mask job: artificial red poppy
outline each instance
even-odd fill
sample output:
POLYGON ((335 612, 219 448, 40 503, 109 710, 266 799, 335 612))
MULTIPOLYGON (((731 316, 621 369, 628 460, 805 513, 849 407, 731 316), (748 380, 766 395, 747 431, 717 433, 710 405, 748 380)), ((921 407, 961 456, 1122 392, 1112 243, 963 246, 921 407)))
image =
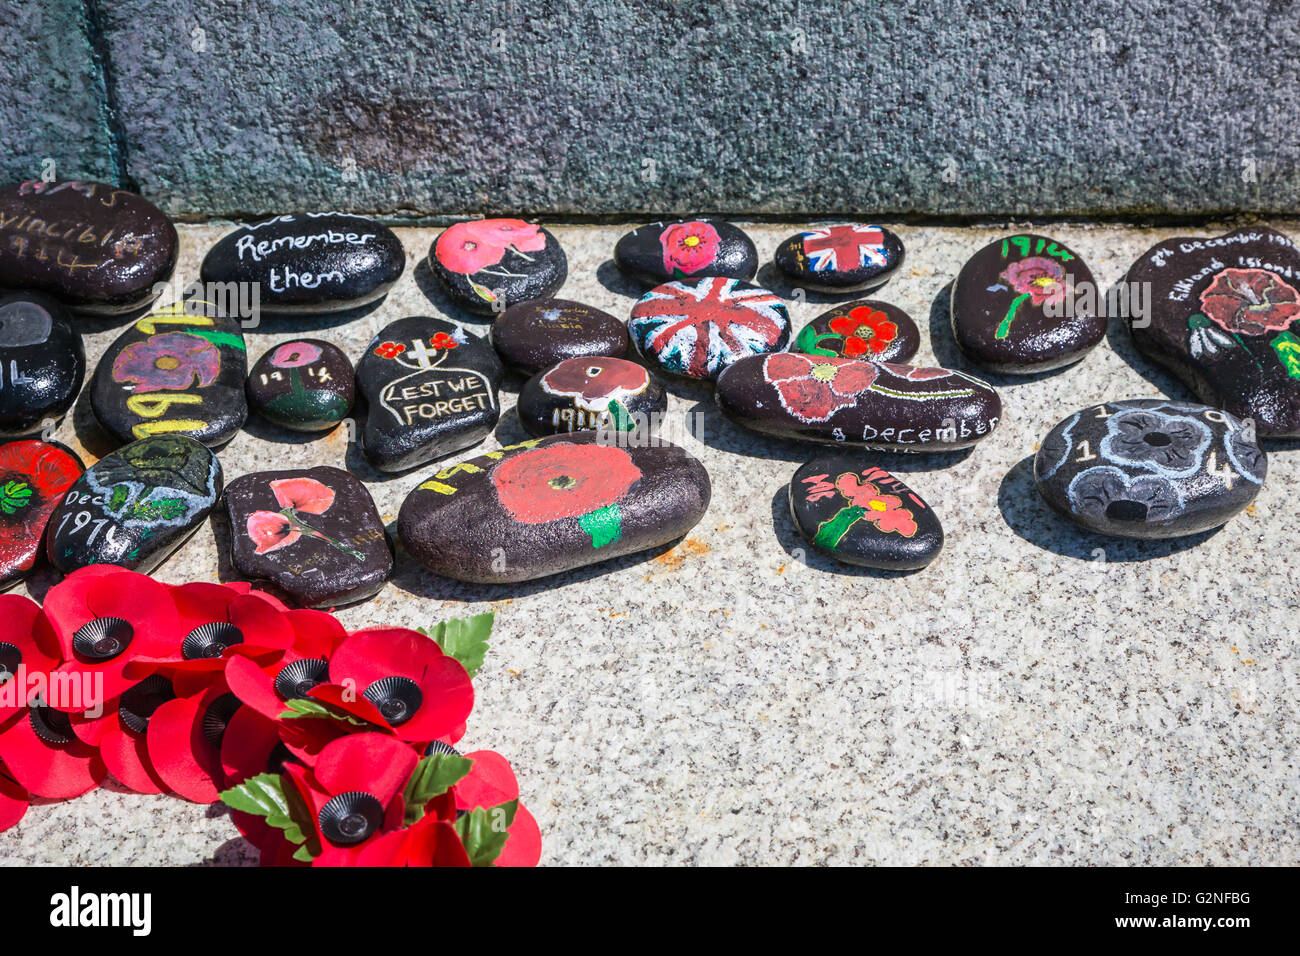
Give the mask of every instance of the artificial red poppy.
MULTIPOLYGON (((405 810, 402 794, 420 758, 409 744, 384 734, 360 733, 343 737, 323 749, 313 769, 289 765, 284 771, 308 807, 321 850, 312 865, 353 865, 370 843, 387 833, 402 829, 405 810)), ((384 858, 367 857, 369 865, 389 865, 400 857, 403 847, 400 841, 384 844, 384 858)))
POLYGON ((527 524, 539 524, 561 519, 582 516, 617 503, 641 477, 641 472, 625 449, 610 445, 578 445, 562 442, 527 450, 507 458, 496 465, 491 472, 491 480, 502 505, 515 520, 527 524))
POLYGON ((425 743, 451 735, 473 710, 474 690, 465 668, 454 658, 444 653, 437 643, 422 633, 406 629, 381 627, 355 631, 339 644, 329 662, 330 683, 313 689, 309 694, 381 727, 388 727, 400 739, 425 743))
POLYGON ((776 353, 764 359, 764 376, 775 388, 784 409, 803 422, 824 422, 839 410, 856 404, 859 395, 871 387, 878 375, 878 368, 870 362, 841 357, 804 355, 796 353, 776 353))
POLYGON ((286 709, 285 701, 306 696, 309 690, 328 679, 328 661, 337 646, 346 636, 343 626, 332 616, 324 612, 303 609, 285 612, 283 616, 294 630, 293 644, 275 657, 259 662, 237 654, 229 658, 225 671, 225 678, 230 688, 242 702, 271 720, 277 720, 286 709))
POLYGON ((0 567, 5 571, 0 576, 0 587, 31 569, 39 551, 46 523, 57 504, 83 471, 81 464, 69 451, 39 440, 19 440, 0 445, 0 567))
POLYGON ((0 595, 0 728, 21 716, 33 694, 48 691, 50 673, 61 661, 56 639, 38 605, 22 595, 0 595))
POLYGON ((55 695, 49 702, 57 709, 68 711, 87 710, 100 706, 119 695, 143 676, 137 671, 128 676, 127 669, 137 658, 154 659, 173 655, 180 645, 179 619, 168 588, 148 576, 117 568, 110 572, 71 575, 47 592, 43 610, 58 640, 64 662, 55 671, 82 691, 63 700, 64 695, 55 695))
POLYGON ((80 795, 99 785, 108 771, 97 749, 79 740, 73 731, 69 714, 54 709, 37 700, 29 706, 26 713, 0 734, 0 756, 13 779, 33 795, 54 799, 65 799, 80 795))
POLYGON ((412 826, 386 833, 369 842, 356 856, 354 866, 453 867, 468 867, 472 865, 458 833, 449 821, 431 814, 427 814, 412 826))
MULTIPOLYGON (((456 809, 464 811, 480 808, 492 808, 519 798, 518 782, 507 759, 495 752, 483 750, 463 754, 474 762, 468 774, 453 786, 456 809)), ((495 862, 495 866, 529 867, 538 865, 541 853, 541 839, 540 830, 534 816, 520 803, 513 821, 507 831, 509 835, 501 852, 495 862)))
POLYGON ((381 358, 388 359, 394 359, 406 350, 406 346, 401 343, 385 342, 374 348, 374 353, 381 358))
POLYGON ((1227 268, 1216 274, 1210 284, 1200 296, 1202 308, 1207 316, 1228 332, 1255 335, 1286 329, 1300 314, 1300 292, 1275 273, 1267 270, 1227 268))
POLYGON ((219 674, 230 656, 240 655, 263 661, 277 656, 293 644, 294 630, 283 614, 288 609, 274 597, 242 587, 196 582, 170 588, 179 623, 178 632, 183 635, 175 653, 167 657, 138 659, 133 667, 159 667, 174 675, 181 672, 219 674))
POLYGON ((30 803, 30 793, 7 773, 2 765, 0 765, 0 832, 7 830, 17 824, 23 817, 30 803))
POLYGON ((897 336, 899 327, 884 312, 867 306, 860 306, 850 310, 849 314, 836 317, 829 322, 829 330, 843 337, 842 354, 846 357, 873 356, 884 352, 897 336))
POLYGON ((283 743, 279 732, 280 724, 267 718, 250 707, 239 707, 230 718, 221 739, 220 760, 226 788, 234 787, 251 777, 264 773, 281 773, 285 764, 295 759, 283 743))
POLYGON ((147 747, 146 730, 159 706, 175 696, 171 681, 160 674, 152 674, 123 693, 101 717, 89 718, 80 714, 70 715, 73 731, 84 743, 97 747, 107 769, 117 780, 133 791, 153 794, 171 792, 154 766, 147 747))
POLYGON ((194 802, 209 803, 217 801, 226 782, 220 756, 223 739, 231 718, 242 705, 222 680, 197 693, 175 697, 158 705, 148 722, 146 731, 148 755, 161 778, 173 792, 194 802))

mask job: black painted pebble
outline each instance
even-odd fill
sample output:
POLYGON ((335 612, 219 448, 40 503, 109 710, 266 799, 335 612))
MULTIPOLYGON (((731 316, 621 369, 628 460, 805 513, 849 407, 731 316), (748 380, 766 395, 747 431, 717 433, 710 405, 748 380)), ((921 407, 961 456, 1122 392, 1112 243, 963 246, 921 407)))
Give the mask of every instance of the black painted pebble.
POLYGON ((939 555, 945 539, 938 517, 914 491, 890 473, 866 462, 861 454, 829 453, 814 457, 795 472, 788 489, 791 512, 798 531, 820 552, 849 564, 892 570, 914 570, 927 566, 939 555))
POLYGON ((843 304, 820 315, 807 324, 794 339, 791 349, 805 354, 837 356, 878 361, 905 363, 919 351, 921 341, 919 329, 909 315, 901 308, 875 300, 859 300, 843 304))
POLYGON ((398 517, 398 533, 405 549, 426 568, 446 577, 481 584, 527 581, 656 547, 686 534, 703 516, 710 498, 710 480, 703 466, 681 448, 666 442, 624 446, 604 443, 594 431, 534 439, 444 469, 421 484, 405 499, 398 517))
POLYGON ((1252 419, 1261 437, 1300 437, 1300 249, 1285 235, 1263 227, 1245 227, 1215 238, 1182 237, 1165 240, 1150 249, 1130 268, 1123 286, 1134 343, 1143 354, 1172 370, 1205 404, 1226 410, 1239 417, 1252 419))
POLYGON ((41 548, 48 519, 67 491, 83 472, 82 462, 72 451, 57 444, 29 439, 0 443, 0 590, 5 590, 24 578, 32 568, 41 548))
POLYGON ((369 403, 362 435, 363 452, 372 465, 385 472, 404 471, 479 443, 494 429, 500 414, 498 391, 504 372, 493 349, 454 323, 431 317, 407 317, 387 325, 368 345, 356 369, 356 386, 369 403))
POLYGON ((993 371, 1010 374, 1030 374, 1062 367, 1080 360, 1105 337, 1107 326, 1106 311, 1091 271, 1077 253, 1051 238, 1023 233, 993 241, 977 252, 962 268, 951 290, 950 319, 955 339, 962 352, 976 364, 993 371))
POLYGON ((566 359, 587 356, 625 357, 629 348, 626 323, 603 311, 581 303, 560 299, 541 299, 514 305, 498 316, 490 328, 490 342, 508 369, 530 376, 566 359))
POLYGON ((1219 527, 1247 506, 1259 492, 1267 471, 1267 459, 1244 422, 1224 411, 1200 405, 1159 399, 1110 402, 1081 410, 1055 426, 1044 439, 1034 461, 1035 481, 1044 500, 1055 510, 1085 528, 1105 534, 1137 538, 1166 538, 1192 534, 1219 527))
POLYGON ((762 433, 808 441, 859 444, 881 451, 945 451, 969 447, 993 432, 1002 413, 1000 397, 987 383, 960 371, 791 353, 746 358, 728 368, 718 379, 715 398, 721 410, 732 421, 762 433))
POLYGON ((85 357, 81 336, 73 327, 66 311, 57 302, 40 294, 19 293, 0 296, 0 436, 13 437, 27 435, 40 430, 46 420, 57 421, 71 406, 79 393, 85 373, 85 357))
POLYGON ((614 262, 625 275, 647 286, 656 286, 672 280, 714 276, 752 281, 757 271, 758 257, 754 242, 741 229, 723 220, 707 218, 655 222, 638 228, 622 236, 615 245, 614 262))
POLYGON ((215 455, 201 443, 182 435, 161 435, 132 442, 96 462, 76 481, 50 517, 46 552, 51 563, 65 574, 92 564, 111 564, 146 573, 157 567, 206 520, 222 491, 222 469, 215 455))
POLYGON ((552 296, 567 278, 567 259, 559 243, 549 231, 520 219, 484 219, 458 223, 439 234, 430 250, 427 262, 448 296, 457 306, 470 312, 485 315, 503 311, 516 303, 552 296))
POLYGON ((277 425, 294 431, 313 432, 333 428, 349 414, 354 400, 354 370, 347 356, 335 345, 319 339, 296 339, 275 346, 262 355, 250 371, 246 388, 250 411, 277 425))
POLYGON ((361 482, 343 470, 331 467, 317 467, 304 470, 265 472, 244 475, 231 482, 225 493, 225 505, 230 524, 232 564, 241 576, 268 581, 305 608, 329 608, 362 600, 377 594, 393 571, 393 558, 382 520, 370 495, 361 482))
POLYGON ((743 358, 783 350, 792 335, 789 312, 780 298, 766 289, 735 279, 710 277, 701 279, 669 282, 648 291, 633 307, 628 325, 633 344, 647 361, 668 375, 712 381, 728 366, 743 358))
POLYGON ((667 396, 661 384, 641 365, 624 359, 598 357, 567 359, 529 379, 520 392, 516 409, 524 429, 531 435, 538 436, 592 429, 629 433, 648 433, 656 430, 667 408, 667 396))
POLYGON ((789 237, 778 246, 774 257, 776 265, 794 284, 812 289, 835 292, 869 291, 886 284, 904 262, 905 252, 901 239, 888 229, 872 224, 848 224, 817 227, 789 237))
POLYGON ((241 228, 217 241, 203 261, 199 278, 205 283, 250 282, 258 286, 261 310, 269 314, 328 313, 366 305, 384 296, 401 275, 406 262, 402 243, 391 230, 365 217, 338 213, 309 213, 281 216, 241 228))
POLYGON ((248 411, 245 393, 247 359, 241 327, 235 320, 204 313, 204 304, 177 303, 138 319, 112 343, 101 357, 90 386, 92 411, 102 427, 122 443, 157 435, 186 435, 216 449, 231 439, 245 423, 248 411))
POLYGON ((74 310, 90 314, 115 314, 142 309, 156 298, 155 283, 165 283, 173 271, 178 251, 178 235, 172 223, 158 208, 136 194, 100 182, 70 181, 29 181, 0 187, 0 287, 49 293, 74 310))

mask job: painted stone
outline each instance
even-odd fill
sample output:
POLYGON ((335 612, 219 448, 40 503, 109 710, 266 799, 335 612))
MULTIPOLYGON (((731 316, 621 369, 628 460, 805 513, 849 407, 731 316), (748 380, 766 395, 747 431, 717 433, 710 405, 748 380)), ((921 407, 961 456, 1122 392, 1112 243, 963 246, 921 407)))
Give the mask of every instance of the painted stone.
POLYGON ((604 443, 594 431, 534 439, 451 466, 417 486, 401 505, 397 531, 404 547, 416 560, 438 575, 476 583, 503 583, 529 580, 653 548, 682 536, 699 521, 708 505, 711 488, 705 468, 684 450, 667 442, 621 445, 604 443))
POLYGON ((247 420, 245 390, 247 359, 240 323, 232 319, 204 314, 206 307, 200 302, 179 302, 134 321, 108 348, 98 363, 90 385, 92 410, 99 424, 122 443, 163 434, 184 434, 216 449, 228 442, 247 420))
POLYGON ((283 215, 238 229, 219 240, 204 257, 200 273, 202 283, 240 282, 257 284, 261 311, 270 314, 329 313, 366 305, 383 297, 402 274, 406 256, 399 239, 391 230, 365 217, 339 213, 309 213, 298 215, 283 215))
POLYGON ((742 359, 719 376, 715 398, 722 412, 735 423, 769 435, 818 442, 860 444, 880 451, 947 451, 969 447, 993 432, 1002 414, 1000 397, 989 384, 962 371, 789 353, 742 359))
POLYGON ((85 371, 85 357, 81 336, 73 327, 66 311, 54 300, 40 294, 19 293, 0 296, 0 437, 15 437, 28 435, 41 429, 45 421, 58 421, 73 404, 81 387, 85 371))
POLYGON ((24 578, 32 568, 40 551, 49 517, 70 487, 83 474, 83 465, 75 454, 60 445, 37 440, 19 440, 0 444, 0 590, 5 590, 24 578))
POLYGON ((603 311, 581 303, 560 299, 543 299, 516 304, 504 312, 493 322, 489 340, 508 369, 530 376, 566 359, 588 356, 625 357, 629 348, 626 323, 603 311))
POLYGON ((905 363, 917 353, 921 342, 919 329, 909 315, 901 308, 876 300, 860 300, 841 305, 818 316, 801 329, 791 347, 792 351, 809 354, 905 363))
POLYGON ((662 386, 639 364, 623 359, 595 357, 568 359, 530 378, 520 392, 516 410, 523 426, 530 435, 538 436, 592 429, 630 433, 648 433, 656 430, 667 408, 667 396, 662 386))
POLYGON ((1079 411, 1055 426, 1042 442, 1033 462, 1038 492, 1053 509, 1081 526, 1104 534, 1137 538, 1168 538, 1197 533, 1221 526, 1255 499, 1267 473, 1267 460, 1248 425, 1228 412, 1196 404, 1157 399, 1109 402, 1079 411))
POLYGON ((490 433, 500 418, 498 391, 504 372, 493 349, 454 323, 431 317, 406 317, 386 326, 368 345, 356 371, 356 386, 367 400, 368 410, 362 436, 363 452, 372 465, 385 472, 404 471, 479 443, 490 433))
POLYGON ((552 296, 567 278, 567 258, 556 238, 547 230, 519 219, 484 219, 458 223, 439 234, 430 250, 427 262, 446 293, 457 306, 469 312, 486 315, 502 311, 517 303, 552 296))
POLYGON ((347 417, 353 406, 355 388, 353 367, 345 354, 335 345, 319 339, 297 339, 275 346, 262 355, 250 371, 246 386, 247 398, 250 410, 276 425, 295 431, 312 432, 330 429, 347 417))
POLYGON ((906 257, 902 239, 886 228, 868 224, 848 224, 814 228, 789 237, 778 246, 774 259, 777 266, 792 282, 803 287, 830 292, 869 291, 884 285, 898 270, 906 257))
POLYGON ((751 238, 735 225, 719 219, 701 218, 688 220, 662 221, 642 226, 622 236, 615 245, 614 262, 625 275, 647 286, 655 286, 674 280, 714 276, 752 281, 758 269, 757 251, 751 238))
POLYGON ((132 442, 94 463, 72 486, 54 510, 48 521, 47 555, 51 563, 64 574, 92 564, 113 564, 147 574, 163 562, 206 520, 222 491, 222 469, 215 455, 205 446, 185 435, 159 435, 132 442))
POLYGON ((714 380, 726 367, 743 358, 783 350, 791 335, 790 315, 780 298, 768 290, 734 279, 711 277, 698 280, 668 282, 649 291, 633 307, 629 323, 630 336, 643 358, 667 374, 693 379, 714 380))
POLYGON ((240 476, 227 487, 224 501, 230 525, 232 563, 241 576, 270 582, 305 608, 329 608, 364 600, 378 592, 393 572, 393 558, 380 515, 365 485, 345 471, 331 467, 317 467, 304 470, 262 472, 240 476))
POLYGON ((1029 374, 1059 368, 1079 361, 1106 336, 1107 322, 1093 275, 1082 259, 1063 244, 1044 236, 1024 234, 999 239, 986 245, 967 261, 955 279, 950 298, 950 318, 954 337, 962 352, 976 364, 1002 374, 1029 374))
POLYGON ((913 490, 886 470, 868 464, 860 453, 829 453, 814 457, 796 471, 789 485, 790 507, 795 526, 817 551, 849 564, 891 570, 915 570, 930 564, 940 553, 945 538, 937 516, 913 490))
POLYGON ((104 183, 72 181, 30 181, 0 187, 0 287, 48 293, 77 312, 109 315, 142 309, 156 298, 155 284, 167 282, 176 263, 179 239, 172 223, 160 210, 140 196, 104 183))
POLYGON ((1172 371, 1206 404, 1252 420, 1260 437, 1300 437, 1300 251, 1289 237, 1264 227, 1246 227, 1212 239, 1182 237, 1161 241, 1136 261, 1123 281, 1134 343, 1143 354, 1172 371), (1132 305, 1150 298, 1146 316, 1132 305))

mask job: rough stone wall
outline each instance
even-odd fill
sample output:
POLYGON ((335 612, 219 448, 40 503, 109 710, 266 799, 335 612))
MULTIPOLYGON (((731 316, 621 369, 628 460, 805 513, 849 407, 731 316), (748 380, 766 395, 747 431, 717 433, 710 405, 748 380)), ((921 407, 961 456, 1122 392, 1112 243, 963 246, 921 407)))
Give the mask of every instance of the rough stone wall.
POLYGON ((0 0, 8 16, 1 43, 16 69, 15 94, 0 107, 6 178, 31 177, 42 155, 66 157, 59 172, 117 173, 174 214, 197 217, 332 208, 387 214, 448 215, 512 210, 561 217, 700 211, 758 215, 848 214, 935 217, 1208 215, 1227 212, 1293 213, 1300 203, 1300 14, 1296 0, 1231 5, 1212 0, 1168 4, 1153 0, 846 0, 837 4, 782 0, 473 3, 461 0, 324 3, 319 0, 0 0), (106 53, 107 83, 96 87, 91 52, 97 35, 106 53))

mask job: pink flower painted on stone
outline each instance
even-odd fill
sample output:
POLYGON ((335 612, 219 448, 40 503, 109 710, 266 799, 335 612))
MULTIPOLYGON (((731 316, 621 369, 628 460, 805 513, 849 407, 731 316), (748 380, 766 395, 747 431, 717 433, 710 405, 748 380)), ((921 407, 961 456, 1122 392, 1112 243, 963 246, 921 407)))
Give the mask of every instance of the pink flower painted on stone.
POLYGON ((193 386, 204 387, 214 383, 220 372, 220 354, 218 348, 202 336, 184 332, 170 332, 152 336, 148 339, 130 344, 121 351, 115 359, 111 369, 113 381, 133 385, 136 391, 145 392, 165 390, 182 391, 193 386))
POLYGON ((254 541, 256 554, 264 554, 292 544, 301 537, 301 531, 297 529, 286 515, 280 513, 267 511, 256 511, 249 515, 246 524, 247 535, 254 541))
POLYGON ((902 499, 895 495, 883 494, 875 484, 863 480, 856 473, 846 473, 838 476, 835 482, 835 489, 853 505, 864 509, 863 519, 874 523, 881 532, 894 532, 909 538, 916 534, 917 526, 911 511, 903 507, 902 499))
POLYGON ((273 480, 269 484, 278 503, 284 508, 309 514, 322 514, 331 507, 335 499, 335 491, 315 479, 303 477, 273 480))
POLYGON ((1040 306, 1048 302, 1059 303, 1064 299, 1068 290, 1063 266, 1053 259, 1042 257, 1030 257, 1010 263, 1000 276, 1017 294, 1030 294, 1032 306, 1040 306))
POLYGON ((664 270, 670 276, 688 276, 704 270, 715 261, 721 241, 716 230, 710 223, 699 221, 673 224, 664 229, 660 236, 664 270))
POLYGON ((540 251, 546 246, 546 238, 538 226, 517 219, 470 220, 455 224, 440 235, 435 244, 434 254, 437 261, 451 272, 470 275, 501 262, 507 248, 512 249, 521 254, 540 251))
POLYGON ((1275 273, 1266 270, 1227 268, 1217 274, 1199 298, 1205 314, 1225 331, 1250 335, 1260 335, 1286 329, 1300 314, 1300 293, 1275 273))
POLYGON ((319 360, 323 353, 320 347, 307 342, 292 342, 279 345, 272 354, 269 361, 272 366, 279 368, 295 368, 308 366, 319 360))
POLYGON ((504 248, 512 248, 520 252, 532 252, 541 251, 546 246, 546 237, 537 225, 518 219, 487 219, 471 221, 463 224, 471 235, 482 243, 500 246, 504 248))

